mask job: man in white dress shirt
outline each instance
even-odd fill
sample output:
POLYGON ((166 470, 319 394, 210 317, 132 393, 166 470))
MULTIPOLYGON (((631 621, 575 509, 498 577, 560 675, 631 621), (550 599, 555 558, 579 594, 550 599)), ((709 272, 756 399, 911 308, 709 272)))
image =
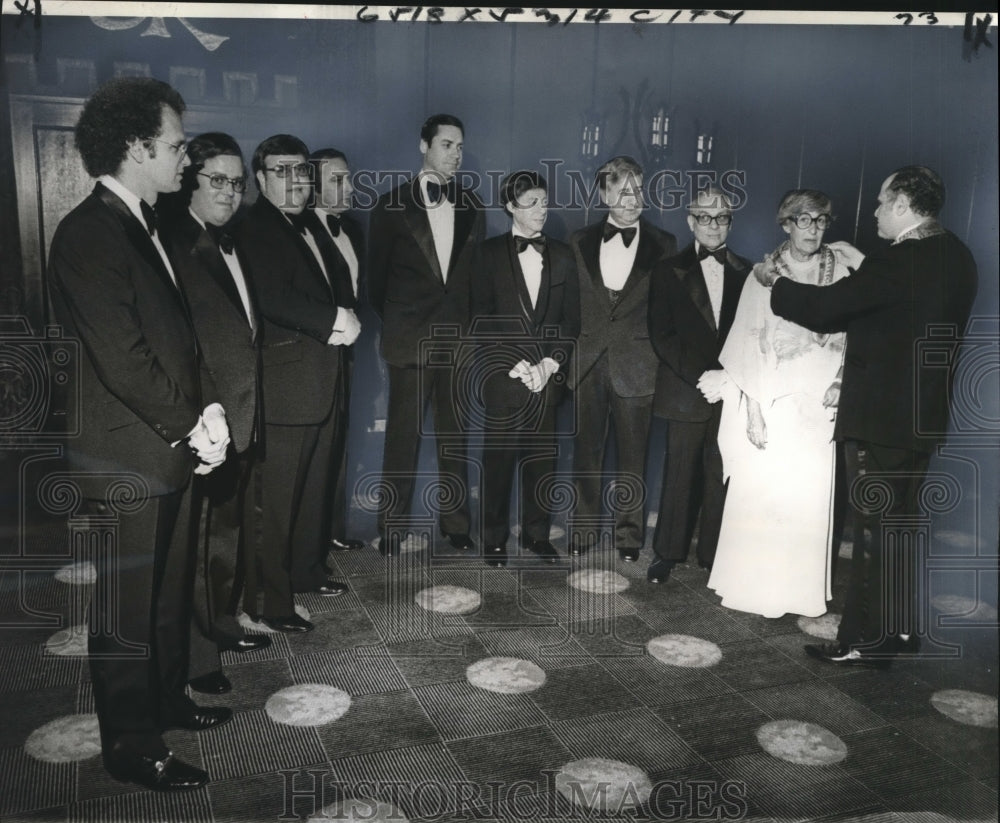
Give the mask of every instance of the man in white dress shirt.
POLYGON ((610 159, 597 172, 601 200, 608 208, 608 217, 575 233, 571 239, 579 273, 581 327, 569 386, 575 391, 578 430, 574 446, 574 468, 577 502, 570 519, 570 555, 582 555, 601 538, 602 502, 614 503, 611 541, 623 562, 634 562, 639 556, 645 537, 644 474, 657 362, 647 331, 647 306, 651 271, 659 261, 676 253, 675 237, 643 219, 643 168, 631 157, 623 156, 610 159), (617 447, 616 494, 605 494, 602 475, 606 449, 613 435, 617 447))

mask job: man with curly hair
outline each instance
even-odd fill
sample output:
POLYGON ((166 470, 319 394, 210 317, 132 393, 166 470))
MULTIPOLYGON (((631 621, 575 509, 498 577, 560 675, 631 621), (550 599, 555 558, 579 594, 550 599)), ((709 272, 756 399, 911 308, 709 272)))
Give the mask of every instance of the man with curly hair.
POLYGON ((90 608, 88 652, 105 769, 116 778, 161 791, 194 789, 207 783, 207 773, 172 756, 161 736, 168 729, 206 730, 230 720, 230 709, 198 707, 185 693, 194 556, 190 530, 192 474, 206 474, 224 462, 229 434, 224 412, 200 363, 199 351, 185 299, 168 260, 152 207, 161 193, 178 190, 187 160, 181 118, 185 102, 171 86, 150 78, 118 78, 101 87, 86 103, 76 128, 76 144, 88 173, 98 180, 92 193, 60 222, 51 245, 48 278, 56 319, 82 344, 80 436, 67 444, 67 459, 76 476, 87 514, 111 524, 117 539, 93 551, 98 578, 90 608))

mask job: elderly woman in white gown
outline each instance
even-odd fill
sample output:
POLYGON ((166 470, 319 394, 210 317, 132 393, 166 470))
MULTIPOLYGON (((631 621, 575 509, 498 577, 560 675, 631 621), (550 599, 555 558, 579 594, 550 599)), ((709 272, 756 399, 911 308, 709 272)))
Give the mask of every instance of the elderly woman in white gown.
MULTIPOLYGON (((831 595, 830 570, 835 447, 832 439, 845 339, 843 333, 817 333, 776 316, 770 309, 770 292, 748 276, 734 321, 719 360, 730 379, 724 398, 719 442, 729 483, 715 563, 708 585, 722 597, 722 606, 775 618, 787 613, 816 617, 824 614, 831 595)), ((776 219, 789 238, 758 265, 775 266, 795 281, 826 285, 848 275, 848 269, 832 248, 821 241, 832 220, 830 198, 816 190, 796 189, 783 196, 776 219)), ((857 251, 846 244, 837 244, 844 253, 857 251)))

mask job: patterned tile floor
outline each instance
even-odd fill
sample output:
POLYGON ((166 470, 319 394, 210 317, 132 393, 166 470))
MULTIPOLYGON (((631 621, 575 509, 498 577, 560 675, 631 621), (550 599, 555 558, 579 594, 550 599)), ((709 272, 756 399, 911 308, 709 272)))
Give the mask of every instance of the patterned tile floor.
MULTIPOLYGON (((167 741, 178 755, 209 770, 212 783, 198 792, 165 796, 116 782, 104 773, 96 756, 92 695, 78 631, 52 636, 77 624, 90 589, 85 568, 54 573, 72 558, 29 572, 0 571, 0 617, 6 626, 0 645, 0 821, 272 821, 316 818, 395 821, 673 819, 927 821, 996 819, 998 767, 996 606, 938 597, 938 611, 975 612, 978 620, 936 629, 938 639, 960 646, 960 656, 899 662, 886 672, 825 666, 801 653, 814 628, 790 616, 772 621, 723 609, 698 567, 680 566, 666 586, 645 583, 646 554, 638 564, 621 564, 610 551, 545 567, 524 559, 501 571, 433 547, 386 562, 371 546, 362 551, 330 556, 352 591, 336 599, 300 598, 317 629, 302 636, 276 635, 270 649, 224 659, 233 693, 199 702, 233 707, 234 722, 206 733, 170 732, 167 741), (463 614, 429 611, 416 604, 418 593, 439 586, 434 607, 466 601, 463 614), (570 575, 581 571, 607 588, 594 592, 572 587, 570 575), (489 670, 473 684, 465 671, 476 662, 489 670)), ((26 541, 37 548, 68 545, 64 527, 49 521, 26 541)), ((842 602, 842 586, 836 586, 834 609, 842 602)))

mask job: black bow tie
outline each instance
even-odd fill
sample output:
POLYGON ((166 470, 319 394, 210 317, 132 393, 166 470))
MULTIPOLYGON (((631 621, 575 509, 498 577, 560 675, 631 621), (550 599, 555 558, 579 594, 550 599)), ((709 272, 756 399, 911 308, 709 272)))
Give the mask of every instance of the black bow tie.
POLYGON ((454 180, 450 180, 443 186, 434 180, 428 179, 427 184, 428 205, 437 205, 441 200, 442 194, 450 203, 454 204, 456 200, 456 188, 454 180))
POLYGON ((519 255, 525 251, 529 246, 534 248, 540 254, 544 252, 546 241, 545 235, 540 235, 530 238, 514 235, 516 253, 519 255))
POLYGON ((144 200, 140 200, 140 209, 149 234, 151 236, 155 233, 157 225, 157 220, 155 210, 144 200))
POLYGON ((699 262, 704 260, 708 257, 712 257, 720 263, 720 264, 725 265, 726 255, 726 246, 721 246, 714 250, 710 250, 703 246, 700 246, 698 252, 698 258, 699 262))
POLYGON ((607 242, 614 238, 616 234, 620 234, 625 247, 628 248, 635 237, 637 230, 635 226, 624 228, 619 227, 609 222, 605 222, 603 233, 603 241, 607 242))
POLYGON ((234 249, 234 242, 232 236, 226 232, 222 227, 210 224, 206 224, 206 228, 209 234, 222 251, 227 254, 233 253, 234 249))
POLYGON ((326 222, 330 232, 333 237, 339 237, 341 230, 341 219, 339 215, 328 213, 326 216, 326 222))

